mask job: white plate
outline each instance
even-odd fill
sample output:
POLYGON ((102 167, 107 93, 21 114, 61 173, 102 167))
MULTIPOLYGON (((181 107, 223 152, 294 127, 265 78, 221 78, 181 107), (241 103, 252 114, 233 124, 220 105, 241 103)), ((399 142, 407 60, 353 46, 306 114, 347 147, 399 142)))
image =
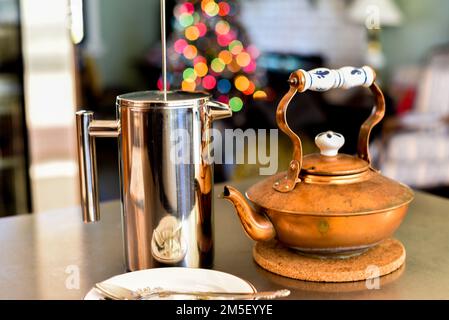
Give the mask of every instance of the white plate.
MULTIPOLYGON (((112 277, 105 281, 112 284, 118 285, 131 290, 141 289, 146 287, 155 288, 162 288, 171 290, 188 291, 206 291, 229 292, 253 293, 257 292, 252 284, 242 279, 230 274, 214 270, 190 268, 182 268, 174 267, 172 268, 160 268, 137 271, 123 274, 112 277)), ((96 289, 92 288, 83 299, 88 300, 99 300, 104 298, 96 289)))

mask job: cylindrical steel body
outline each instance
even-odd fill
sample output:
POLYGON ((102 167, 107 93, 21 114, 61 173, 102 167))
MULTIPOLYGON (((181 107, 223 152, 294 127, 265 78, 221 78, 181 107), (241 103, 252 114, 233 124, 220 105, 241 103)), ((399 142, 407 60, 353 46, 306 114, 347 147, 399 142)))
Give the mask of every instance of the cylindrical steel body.
POLYGON ((188 100, 180 104, 168 105, 153 102, 143 106, 125 94, 117 99, 118 114, 121 123, 120 150, 120 161, 122 196, 122 210, 126 257, 129 271, 159 266, 163 264, 191 267, 207 267, 211 265, 213 252, 212 214, 213 206, 213 167, 203 161, 203 154, 207 153, 210 144, 208 132, 211 124, 208 114, 207 98, 188 100))
MULTIPOLYGON (((213 257, 213 165, 209 160, 210 150, 212 141, 210 131, 213 120, 229 117, 232 113, 229 106, 211 101, 209 95, 202 93, 168 92, 166 101, 162 92, 148 91, 125 94, 117 97, 117 121, 103 121, 93 120, 91 113, 83 111, 78 114, 79 129, 78 136, 84 143, 79 144, 80 164, 80 177, 96 177, 96 171, 89 172, 89 168, 95 169, 94 155, 88 158, 82 156, 92 148, 92 137, 119 137, 119 154, 123 231, 126 267, 131 271, 163 266, 212 267, 213 257), (89 116, 86 126, 81 120, 83 113, 89 116)), ((84 215, 91 218, 84 221, 91 222, 99 219, 98 212, 88 212, 91 208, 96 208, 94 204, 89 207, 83 207, 84 215)), ((96 182, 89 184, 82 184, 82 195, 96 192, 96 182)))

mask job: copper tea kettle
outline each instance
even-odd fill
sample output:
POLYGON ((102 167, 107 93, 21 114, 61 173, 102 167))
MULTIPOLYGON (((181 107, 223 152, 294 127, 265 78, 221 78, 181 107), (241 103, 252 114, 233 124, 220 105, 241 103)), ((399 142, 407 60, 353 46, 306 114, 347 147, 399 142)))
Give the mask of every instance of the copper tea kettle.
POLYGON ((365 66, 361 68, 346 67, 336 70, 320 68, 309 71, 299 70, 292 73, 289 79, 290 88, 278 105, 276 116, 278 126, 293 142, 293 158, 287 171, 269 177, 253 186, 247 191, 246 196, 255 206, 250 206, 241 193, 231 186, 225 186, 223 197, 233 203, 247 234, 256 241, 267 241, 276 237, 282 244, 306 253, 322 256, 353 254, 362 251, 379 243, 392 235, 401 223, 413 198, 413 193, 409 187, 383 176, 371 166, 369 150, 369 138, 372 128, 381 121, 385 112, 385 102, 383 94, 375 82, 375 73, 372 68, 365 66), (333 88, 350 88, 356 86, 369 87, 375 98, 376 104, 371 115, 361 126, 356 156, 338 153, 338 149, 344 144, 344 136, 330 131, 316 135, 315 142, 322 152, 303 156, 300 138, 288 127, 286 113, 290 101, 297 92, 314 91, 326 91, 333 88))

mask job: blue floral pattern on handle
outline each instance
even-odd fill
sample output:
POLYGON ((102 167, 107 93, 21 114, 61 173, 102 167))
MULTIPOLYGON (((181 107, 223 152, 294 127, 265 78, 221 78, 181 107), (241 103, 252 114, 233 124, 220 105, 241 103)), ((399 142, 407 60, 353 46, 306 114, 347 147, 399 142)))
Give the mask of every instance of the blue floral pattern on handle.
POLYGON ((329 71, 319 70, 320 71, 316 71, 314 74, 318 76, 318 78, 322 79, 326 77, 325 76, 329 74, 330 73, 329 71))
POLYGON ((351 72, 352 75, 359 75, 363 73, 358 69, 353 69, 351 72))

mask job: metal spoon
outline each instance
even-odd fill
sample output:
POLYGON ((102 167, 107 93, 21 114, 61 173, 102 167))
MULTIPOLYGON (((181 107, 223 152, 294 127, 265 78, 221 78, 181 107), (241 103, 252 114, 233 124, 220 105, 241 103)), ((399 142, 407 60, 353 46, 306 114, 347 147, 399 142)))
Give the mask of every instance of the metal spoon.
POLYGON ((146 288, 141 290, 135 291, 112 284, 104 282, 95 284, 96 289, 100 291, 105 296, 111 299, 118 300, 144 300, 156 297, 164 298, 172 296, 192 296, 197 298, 206 300, 213 299, 240 300, 269 300, 278 298, 287 297, 290 293, 290 291, 286 289, 274 291, 251 293, 229 292, 190 292, 167 290, 159 288, 152 289, 146 288))

